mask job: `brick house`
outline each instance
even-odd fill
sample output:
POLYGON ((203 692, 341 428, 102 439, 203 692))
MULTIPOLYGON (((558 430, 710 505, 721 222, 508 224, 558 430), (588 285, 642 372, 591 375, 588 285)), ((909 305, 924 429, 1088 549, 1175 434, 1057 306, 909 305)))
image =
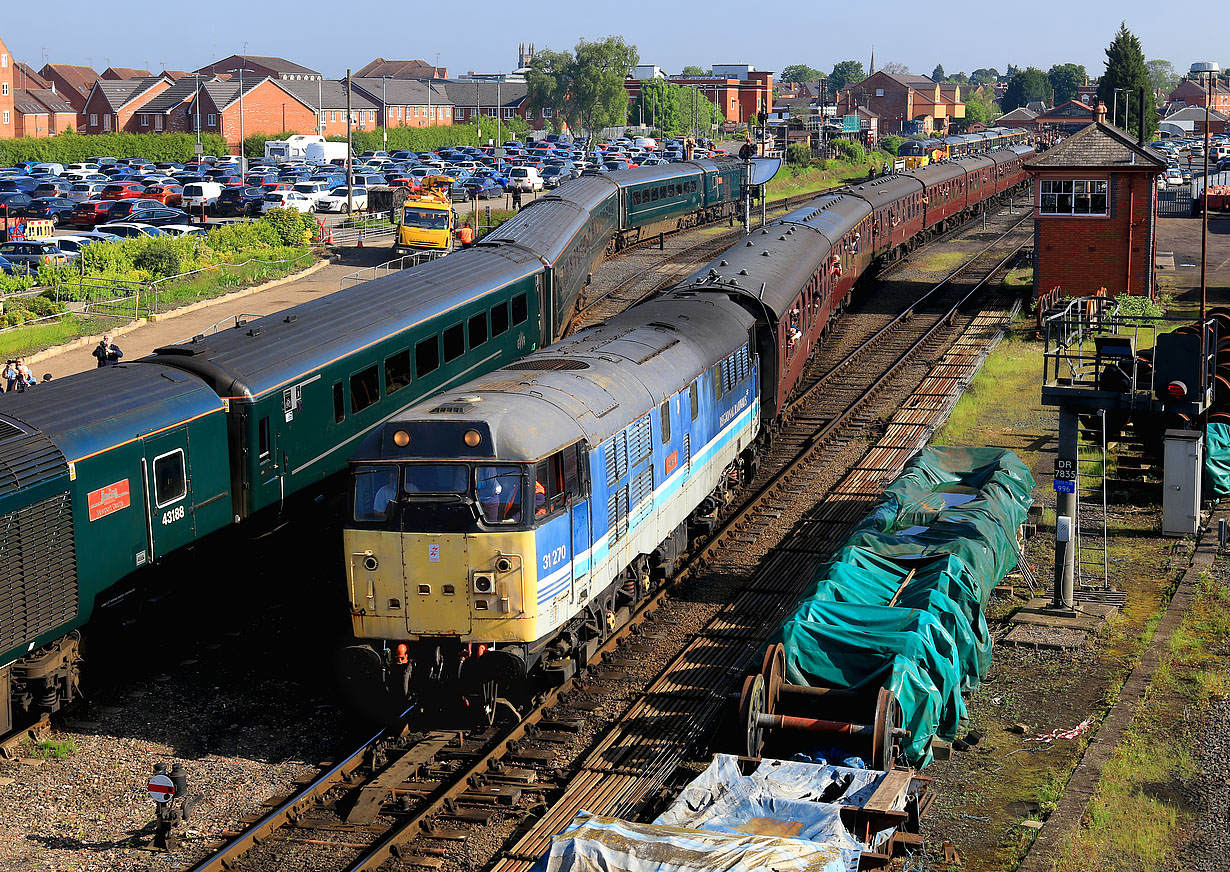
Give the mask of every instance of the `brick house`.
POLYGON ((315 81, 323 78, 319 72, 280 57, 248 55, 233 55, 193 71, 204 77, 223 76, 238 78, 242 69, 242 78, 257 81, 267 77, 277 80, 292 81, 315 81))
POLYGON ((244 137, 259 133, 275 134, 283 130, 313 130, 317 117, 315 108, 283 87, 284 82, 270 78, 249 81, 245 75, 241 105, 238 80, 211 82, 201 86, 201 114, 202 132, 222 134, 232 154, 238 154, 241 143, 241 128, 244 137), (239 117, 242 107, 242 125, 239 117))
MULTIPOLYGON (((773 105, 773 73, 769 71, 759 71, 747 64, 714 65, 712 76, 670 76, 667 80, 683 87, 692 88, 716 105, 726 122, 736 124, 749 121, 760 113, 772 111, 773 105)), ((631 105, 640 97, 642 82, 649 80, 629 79, 624 82, 631 105)))
POLYGON ((1063 133, 1069 133, 1081 130, 1094 122, 1095 118, 1095 111, 1091 106, 1074 99, 1066 102, 1036 116, 1034 120, 1034 129, 1046 129, 1053 130, 1063 133))
POLYGON ((68 103, 76 110, 78 116, 76 130, 83 131, 85 127, 85 104, 99 75, 92 67, 49 63, 39 70, 39 76, 43 79, 68 103))
POLYGON ((1026 162, 1025 168, 1034 181, 1034 294, 1060 288, 1063 296, 1085 296, 1104 288, 1113 296, 1124 292, 1152 297, 1155 293, 1154 260, 1157 208, 1156 177, 1168 167, 1165 158, 1105 122, 1105 105, 1099 104, 1096 121, 1026 162))
MULTIPOLYGON (((1168 123, 1174 127, 1161 129, 1171 131, 1171 136, 1176 127, 1185 130, 1190 130, 1191 134, 1197 137, 1203 137, 1205 132, 1206 109, 1202 107, 1190 106, 1169 114, 1162 121, 1163 126, 1168 123)), ((1212 108, 1209 112, 1209 134, 1220 134, 1226 132, 1227 120, 1226 115, 1212 108)))
POLYGON ((133 68, 123 68, 109 67, 99 75, 99 79, 118 81, 142 78, 150 78, 154 75, 150 70, 133 68))
POLYGON ((881 119, 881 134, 901 133, 910 122, 918 122, 924 131, 931 129, 946 134, 951 122, 965 118, 965 107, 960 86, 955 84, 940 84, 925 76, 886 73, 879 71, 843 91, 839 99, 838 114, 852 114, 855 107, 867 107, 881 119))
POLYGON ((354 79, 367 78, 424 79, 447 79, 447 68, 432 65, 423 59, 407 60, 388 60, 378 57, 353 73, 354 79))
MULTIPOLYGON (((1207 86, 1201 81, 1185 79, 1169 94, 1169 102, 1174 105, 1189 107, 1204 107, 1209 100, 1207 86)), ((1230 88, 1218 77, 1213 83, 1211 109, 1225 115, 1230 115, 1230 88)))
POLYGON ((76 130, 77 114, 71 105, 66 102, 55 92, 49 89, 32 87, 27 89, 18 89, 14 91, 14 102, 15 136, 42 138, 61 133, 71 128, 76 130))
POLYGON ((108 80, 100 79, 95 82, 86 101, 84 110, 85 124, 78 129, 84 134, 99 134, 122 131, 131 133, 156 132, 151 126, 147 117, 137 118, 137 111, 140 106, 171 86, 171 81, 158 77, 129 80, 108 80))
POLYGON ((375 125, 369 124, 370 110, 360 116, 368 128, 373 126, 406 127, 449 126, 460 119, 446 83, 438 81, 430 84, 416 79, 356 77, 351 80, 356 95, 376 108, 375 125))
MULTIPOLYGON (((554 112, 549 108, 540 113, 528 108, 528 85, 523 82, 491 82, 478 80, 470 81, 449 80, 443 84, 454 108, 454 119, 456 123, 467 123, 475 120, 480 114, 494 122, 497 117, 506 122, 516 117, 526 121, 532 129, 541 130, 552 123, 554 112)), ((492 122, 487 138, 496 139, 497 125, 492 122)))
POLYGON ((15 97, 14 72, 15 65, 5 44, 0 40, 0 138, 11 138, 15 136, 16 124, 14 103, 15 97))
MULTIPOLYGON (((337 80, 320 79, 315 81, 305 80, 278 81, 277 86, 311 109, 312 117, 301 126, 273 127, 269 132, 288 130, 318 133, 325 136, 347 135, 346 115, 347 103, 345 79, 337 80)), ((380 102, 378 97, 374 99, 357 88, 352 81, 350 100, 353 130, 371 130, 380 127, 380 102)))

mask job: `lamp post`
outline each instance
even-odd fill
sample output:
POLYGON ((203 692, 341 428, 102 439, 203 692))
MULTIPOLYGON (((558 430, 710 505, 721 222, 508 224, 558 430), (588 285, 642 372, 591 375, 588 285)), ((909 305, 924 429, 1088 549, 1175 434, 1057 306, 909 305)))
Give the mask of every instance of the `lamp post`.
MULTIPOLYGON (((1198 62, 1191 65, 1190 72, 1195 75, 1205 75, 1207 87, 1206 98, 1206 114, 1204 134, 1204 175, 1201 185, 1201 195, 1205 201, 1202 210, 1201 263, 1200 281, 1201 287, 1201 305, 1200 316, 1202 323, 1206 317, 1207 299, 1207 263, 1208 205, 1207 189, 1209 174, 1210 126, 1210 108, 1214 78, 1221 71, 1217 62, 1198 62)), ((1204 332, 1202 327, 1202 338, 1204 332)))
MULTIPOLYGON (((240 136, 240 176, 246 176, 246 160, 244 136, 243 99, 244 95, 243 82, 243 74, 245 71, 252 72, 242 65, 238 70, 239 76, 239 114, 240 136)), ((244 52, 242 64, 246 65, 246 50, 247 42, 244 42, 243 47, 244 52)))
POLYGON ((1132 89, 1128 88, 1113 88, 1113 99, 1112 124, 1117 127, 1117 111, 1118 93, 1121 91, 1126 92, 1132 89))
POLYGON ((387 76, 382 76, 382 132, 383 150, 387 152, 387 128, 388 124, 387 107, 387 76))

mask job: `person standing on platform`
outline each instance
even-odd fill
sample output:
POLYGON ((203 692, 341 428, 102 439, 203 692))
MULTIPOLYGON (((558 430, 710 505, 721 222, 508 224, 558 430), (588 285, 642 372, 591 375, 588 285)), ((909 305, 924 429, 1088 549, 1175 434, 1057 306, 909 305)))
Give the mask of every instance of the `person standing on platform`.
POLYGON ((110 334, 104 334, 101 341, 94 349, 93 354, 97 361, 97 367, 116 366, 123 355, 122 351, 112 342, 112 338, 110 334))

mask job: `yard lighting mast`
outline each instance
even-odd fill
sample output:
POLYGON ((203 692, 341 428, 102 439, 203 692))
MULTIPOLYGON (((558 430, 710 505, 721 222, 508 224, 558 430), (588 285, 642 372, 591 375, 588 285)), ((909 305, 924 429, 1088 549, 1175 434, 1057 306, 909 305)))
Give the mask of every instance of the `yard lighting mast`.
POLYGON ((246 176, 246 160, 244 134, 243 99, 244 95, 243 80, 243 72, 252 70, 246 70, 246 48, 247 44, 246 40, 243 44, 244 55, 241 62, 241 66, 238 70, 239 76, 239 115, 240 137, 240 176, 246 176))
MULTIPOLYGON (((1198 62, 1191 65, 1190 72, 1195 75, 1205 75, 1207 87, 1206 98, 1206 115, 1204 133, 1204 177, 1201 184, 1201 194, 1204 199, 1204 204, 1202 210, 1201 263, 1201 302, 1200 317, 1202 322, 1206 319, 1207 297, 1207 248, 1208 226, 1208 203, 1207 190, 1209 178, 1210 122, 1210 110, 1213 82, 1220 69, 1216 62, 1198 62)), ((1142 140, 1143 138, 1143 117, 1142 120, 1142 140)))
POLYGON ((383 149, 387 152, 388 145, 387 136, 388 117, 387 114, 387 76, 382 76, 382 123, 383 149))
POLYGON ((352 139, 351 110, 351 69, 348 67, 346 78, 346 111, 348 155, 346 160, 347 176, 347 215, 353 213, 353 161, 352 156, 353 152, 352 139))

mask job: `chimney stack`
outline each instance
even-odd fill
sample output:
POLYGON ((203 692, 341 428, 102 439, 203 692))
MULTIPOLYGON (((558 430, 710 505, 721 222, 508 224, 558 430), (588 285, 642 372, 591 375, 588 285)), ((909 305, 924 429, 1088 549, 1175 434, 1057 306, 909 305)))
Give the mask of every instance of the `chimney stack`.
POLYGON ((1094 118, 1095 122, 1101 124, 1106 124, 1107 112, 1105 104, 1103 101, 1099 100, 1096 105, 1095 109, 1094 118))

